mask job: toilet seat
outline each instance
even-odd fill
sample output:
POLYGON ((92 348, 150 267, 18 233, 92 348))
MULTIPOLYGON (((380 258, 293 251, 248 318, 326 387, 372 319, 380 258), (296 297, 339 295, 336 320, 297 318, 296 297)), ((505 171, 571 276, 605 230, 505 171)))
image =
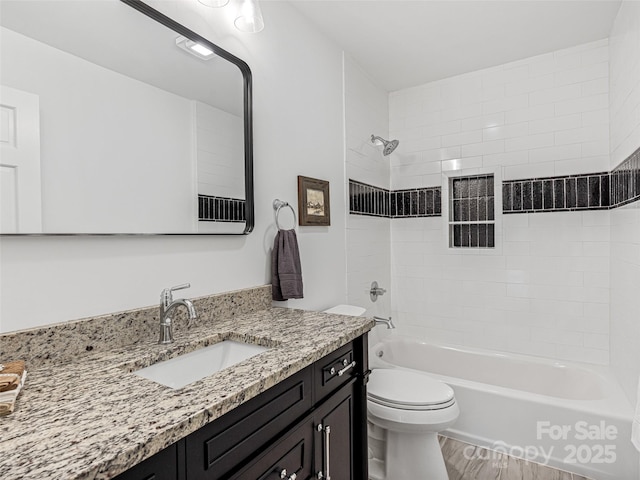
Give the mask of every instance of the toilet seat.
POLYGON ((455 405, 454 390, 449 386, 424 374, 396 369, 374 369, 370 375, 367 387, 367 394, 369 401, 384 406, 404 410, 411 410, 424 411, 445 409, 455 405))

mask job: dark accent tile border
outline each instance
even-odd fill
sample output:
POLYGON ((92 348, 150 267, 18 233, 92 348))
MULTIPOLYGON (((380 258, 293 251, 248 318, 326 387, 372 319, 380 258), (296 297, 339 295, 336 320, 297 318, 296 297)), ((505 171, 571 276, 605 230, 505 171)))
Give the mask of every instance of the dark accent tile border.
POLYGON ((602 173, 584 174, 503 181, 503 214, 588 210, 610 209, 609 187, 610 183, 610 175, 607 171, 602 173))
POLYGON ((395 197, 396 210, 390 209, 390 216, 393 218, 422 217, 441 216, 441 187, 426 187, 424 188, 410 189, 394 191, 390 192, 391 197, 395 197))
POLYGON ((388 190, 349 179, 349 209, 350 213, 372 216, 384 217, 388 218, 390 215, 390 191, 388 190))
POLYGON ((432 187, 411 189, 392 191, 349 179, 349 212, 352 214, 390 218, 424 217, 441 216, 441 187, 432 187))
POLYGON ((640 148, 639 148, 612 171, 610 187, 611 208, 615 208, 621 206, 640 200, 640 148))
MULTIPOLYGON (((611 172, 605 172, 502 181, 503 214, 532 213, 613 209, 640 200, 640 147, 611 172)), ((349 210, 351 214, 396 218, 441 216, 441 187, 430 187, 391 191, 349 179, 349 210)), ((472 192, 460 193, 459 198, 483 196, 478 189, 478 193, 472 192)), ((459 184, 461 188, 482 188, 482 181, 476 186, 467 185, 459 184)), ((473 177, 479 179, 485 176, 473 177)), ((451 193, 456 196, 455 190, 451 193)))
POLYGON ((245 207, 246 201, 242 199, 238 199, 203 195, 198 195, 198 220, 209 222, 225 222, 242 223, 246 221, 245 212, 245 207))

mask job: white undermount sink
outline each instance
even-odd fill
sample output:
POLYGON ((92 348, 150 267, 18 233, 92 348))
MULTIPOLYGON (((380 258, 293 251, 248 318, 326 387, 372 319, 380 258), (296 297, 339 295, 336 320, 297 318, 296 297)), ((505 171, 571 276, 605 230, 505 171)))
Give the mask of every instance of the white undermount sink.
POLYGON ((204 378, 249 358, 269 350, 267 347, 252 344, 248 344, 230 340, 226 340, 219 343, 187 353, 171 359, 157 363, 133 372, 137 375, 174 389, 178 389, 196 381, 204 378))

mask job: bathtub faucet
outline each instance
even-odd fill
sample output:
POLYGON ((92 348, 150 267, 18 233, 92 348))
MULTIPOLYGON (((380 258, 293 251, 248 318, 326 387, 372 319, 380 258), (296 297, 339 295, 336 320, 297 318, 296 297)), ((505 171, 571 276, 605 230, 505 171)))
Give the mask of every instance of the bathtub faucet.
POLYGON ((394 329, 396 328, 394 323, 393 322, 391 317, 387 318, 380 317, 376 316, 374 316, 374 321, 378 324, 385 324, 387 327, 387 329, 394 329))

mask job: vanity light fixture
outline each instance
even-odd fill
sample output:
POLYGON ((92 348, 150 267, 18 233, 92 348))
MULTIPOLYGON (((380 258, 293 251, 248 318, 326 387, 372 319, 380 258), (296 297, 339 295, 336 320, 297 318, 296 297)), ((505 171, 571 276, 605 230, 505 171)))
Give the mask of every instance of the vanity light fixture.
MULTIPOLYGON (((242 32, 253 33, 258 33, 264 29, 264 22, 258 0, 238 0, 238 12, 234 22, 235 27, 242 32)), ((198 2, 205 6, 214 8, 226 6, 230 0, 198 0, 198 2)))
POLYGON ((239 7, 239 12, 234 24, 237 29, 243 32, 253 33, 257 33, 263 30, 264 26, 264 22, 258 0, 240 0, 239 7))
POLYGON ((176 37, 176 46, 201 59, 207 60, 213 57, 214 51, 208 47, 200 43, 195 42, 186 38, 182 36, 176 37))

